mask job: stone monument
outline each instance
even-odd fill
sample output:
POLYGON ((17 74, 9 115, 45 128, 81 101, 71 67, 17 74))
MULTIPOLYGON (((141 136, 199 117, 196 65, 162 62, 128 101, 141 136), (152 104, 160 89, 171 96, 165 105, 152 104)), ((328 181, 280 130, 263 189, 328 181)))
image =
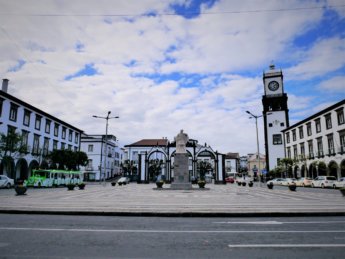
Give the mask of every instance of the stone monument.
POLYGON ((176 147, 176 152, 174 158, 174 180, 171 185, 170 189, 183 190, 187 190, 192 189, 192 185, 189 178, 189 164, 188 162, 189 158, 188 154, 186 150, 186 145, 189 139, 187 134, 182 131, 184 130, 181 130, 179 134, 175 137, 176 147))

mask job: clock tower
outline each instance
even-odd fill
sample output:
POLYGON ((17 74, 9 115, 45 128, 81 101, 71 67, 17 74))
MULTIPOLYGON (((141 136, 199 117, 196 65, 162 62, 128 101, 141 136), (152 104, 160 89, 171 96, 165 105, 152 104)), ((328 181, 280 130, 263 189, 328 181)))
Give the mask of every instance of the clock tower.
POLYGON ((264 124, 265 142, 266 164, 267 171, 272 170, 277 166, 280 159, 285 158, 284 139, 283 133, 281 131, 290 126, 289 125, 288 105, 287 104, 288 98, 286 93, 284 93, 283 74, 281 70, 277 70, 274 65, 270 65, 269 70, 264 72, 263 74, 264 94, 262 98, 264 124))

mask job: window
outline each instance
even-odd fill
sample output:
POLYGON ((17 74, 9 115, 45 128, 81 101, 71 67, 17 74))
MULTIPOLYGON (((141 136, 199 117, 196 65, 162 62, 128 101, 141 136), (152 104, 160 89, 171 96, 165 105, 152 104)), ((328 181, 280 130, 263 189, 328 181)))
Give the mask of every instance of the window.
POLYGON ((36 115, 35 125, 35 129, 38 130, 40 130, 41 126, 41 121, 42 117, 40 115, 36 115))
POLYGON ((309 154, 309 158, 312 159, 314 158, 313 145, 313 143, 311 139, 309 142, 308 140, 308 148, 309 154))
POLYGON ((0 118, 2 115, 3 103, 4 99, 0 97, 0 118))
POLYGON ((35 155, 38 155, 39 153, 39 140, 40 136, 36 134, 34 134, 33 147, 32 153, 35 155))
POLYGON ((44 138, 43 151, 43 155, 46 155, 44 156, 48 155, 49 145, 49 138, 44 137, 46 138, 44 138))
POLYGON ((68 150, 72 151, 72 145, 69 144, 68 146, 68 150))
POLYGON ((29 132, 24 130, 22 130, 22 144, 24 147, 28 147, 28 140, 29 132))
POLYGON ((321 132, 321 126, 320 119, 316 119, 315 122, 316 133, 317 133, 321 132))
POLYGON ((281 134, 273 134, 273 143, 274 145, 278 145, 282 144, 282 138, 281 134))
POLYGON ((88 146, 88 152, 93 152, 93 145, 91 144, 89 145, 88 146))
POLYGON ((24 112, 23 125, 28 126, 30 125, 30 117, 31 113, 30 111, 25 109, 24 112))
POLYGON ((79 140, 79 133, 75 133, 75 144, 78 144, 79 140))
POLYGON ((326 129, 331 129, 332 127, 332 125, 331 114, 327 114, 325 115, 326 129))
POLYGON ((273 124, 271 123, 269 123, 269 127, 273 127, 273 124))
POLYGON ((300 148, 301 158, 303 158, 304 160, 305 156, 305 148, 304 143, 300 143, 300 148))
POLYGON ((72 142, 72 138, 73 132, 72 130, 69 130, 69 134, 68 139, 71 143, 72 142))
POLYGON ((65 148, 66 143, 65 145, 65 143, 61 143, 61 149, 64 150, 65 148))
POLYGON ((291 150, 289 146, 287 149, 287 157, 291 159, 291 150))
POLYGON ((344 116, 344 112, 343 108, 336 110, 337 114, 338 125, 341 125, 345 123, 344 116))
POLYGON ((292 135, 293 141, 296 141, 296 130, 294 130, 296 129, 292 130, 292 135))
POLYGON ((282 127, 286 126, 285 125, 284 122, 280 123, 281 128, 282 127))
POLYGON ((10 111, 9 120, 13 121, 17 121, 17 114, 18 108, 19 106, 15 104, 11 103, 10 111))
POLYGON ((343 132, 339 132, 340 146, 341 146, 340 151, 341 153, 345 153, 345 131, 341 131, 343 132))
POLYGON ((59 128, 59 124, 55 123, 54 126, 54 136, 58 137, 59 128))
POLYGON ((323 157, 324 153, 323 155, 323 150, 322 137, 318 138, 317 139, 317 143, 318 153, 318 157, 323 157))
POLYGON ((50 129, 51 121, 47 119, 46 120, 45 132, 49 134, 50 133, 50 129))
POLYGON ((62 139, 66 139, 66 127, 62 127, 62 139))
POLYGON ((290 134, 288 131, 286 134, 286 139, 287 143, 290 143, 290 134))
POLYGON ((310 136, 312 135, 312 130, 311 123, 310 122, 306 124, 307 126, 307 135, 310 136))
POLYGON ((53 140, 53 150, 57 150, 58 146, 58 141, 57 140, 53 140))
POLYGON ((298 155, 297 149, 297 145, 295 145, 293 146, 294 158, 296 159, 298 155))
POLYGON ((333 138, 333 134, 329 134, 328 136, 327 134, 328 151, 328 155, 330 155, 328 156, 335 155, 334 143, 333 138))
POLYGON ((302 139, 303 139, 304 136, 303 131, 303 126, 299 127, 299 138, 302 139))

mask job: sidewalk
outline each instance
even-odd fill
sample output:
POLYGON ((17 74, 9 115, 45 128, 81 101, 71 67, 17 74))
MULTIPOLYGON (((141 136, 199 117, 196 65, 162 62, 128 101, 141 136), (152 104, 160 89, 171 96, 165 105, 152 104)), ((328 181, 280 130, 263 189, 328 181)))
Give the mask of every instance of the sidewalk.
MULTIPOLYGON (((345 199, 338 190, 321 190, 317 192, 308 192, 301 187, 295 192, 290 191, 286 188, 276 188, 270 190, 264 186, 244 187, 233 184, 221 185, 207 184, 208 190, 203 191, 197 190, 156 190, 155 184, 140 184, 132 183, 128 185, 112 187, 109 182, 105 184, 88 184, 84 190, 67 191, 67 188, 28 189, 26 196, 16 196, 14 190, 0 189, 0 213, 32 213, 86 215, 121 215, 144 216, 296 216, 319 215, 345 215, 345 199)), ((170 185, 165 184, 163 188, 168 189, 170 185)), ((192 186, 197 189, 197 186, 192 186)))

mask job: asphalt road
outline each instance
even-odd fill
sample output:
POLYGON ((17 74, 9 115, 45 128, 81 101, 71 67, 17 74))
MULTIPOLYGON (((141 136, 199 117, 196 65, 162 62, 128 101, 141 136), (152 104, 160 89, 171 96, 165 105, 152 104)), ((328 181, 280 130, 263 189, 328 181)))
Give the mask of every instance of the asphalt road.
POLYGON ((269 218, 265 217, 257 218, 194 218, 152 217, 119 217, 89 216, 36 215, 0 214, 0 258, 281 258, 343 258, 345 251, 345 217, 299 217, 269 218))

